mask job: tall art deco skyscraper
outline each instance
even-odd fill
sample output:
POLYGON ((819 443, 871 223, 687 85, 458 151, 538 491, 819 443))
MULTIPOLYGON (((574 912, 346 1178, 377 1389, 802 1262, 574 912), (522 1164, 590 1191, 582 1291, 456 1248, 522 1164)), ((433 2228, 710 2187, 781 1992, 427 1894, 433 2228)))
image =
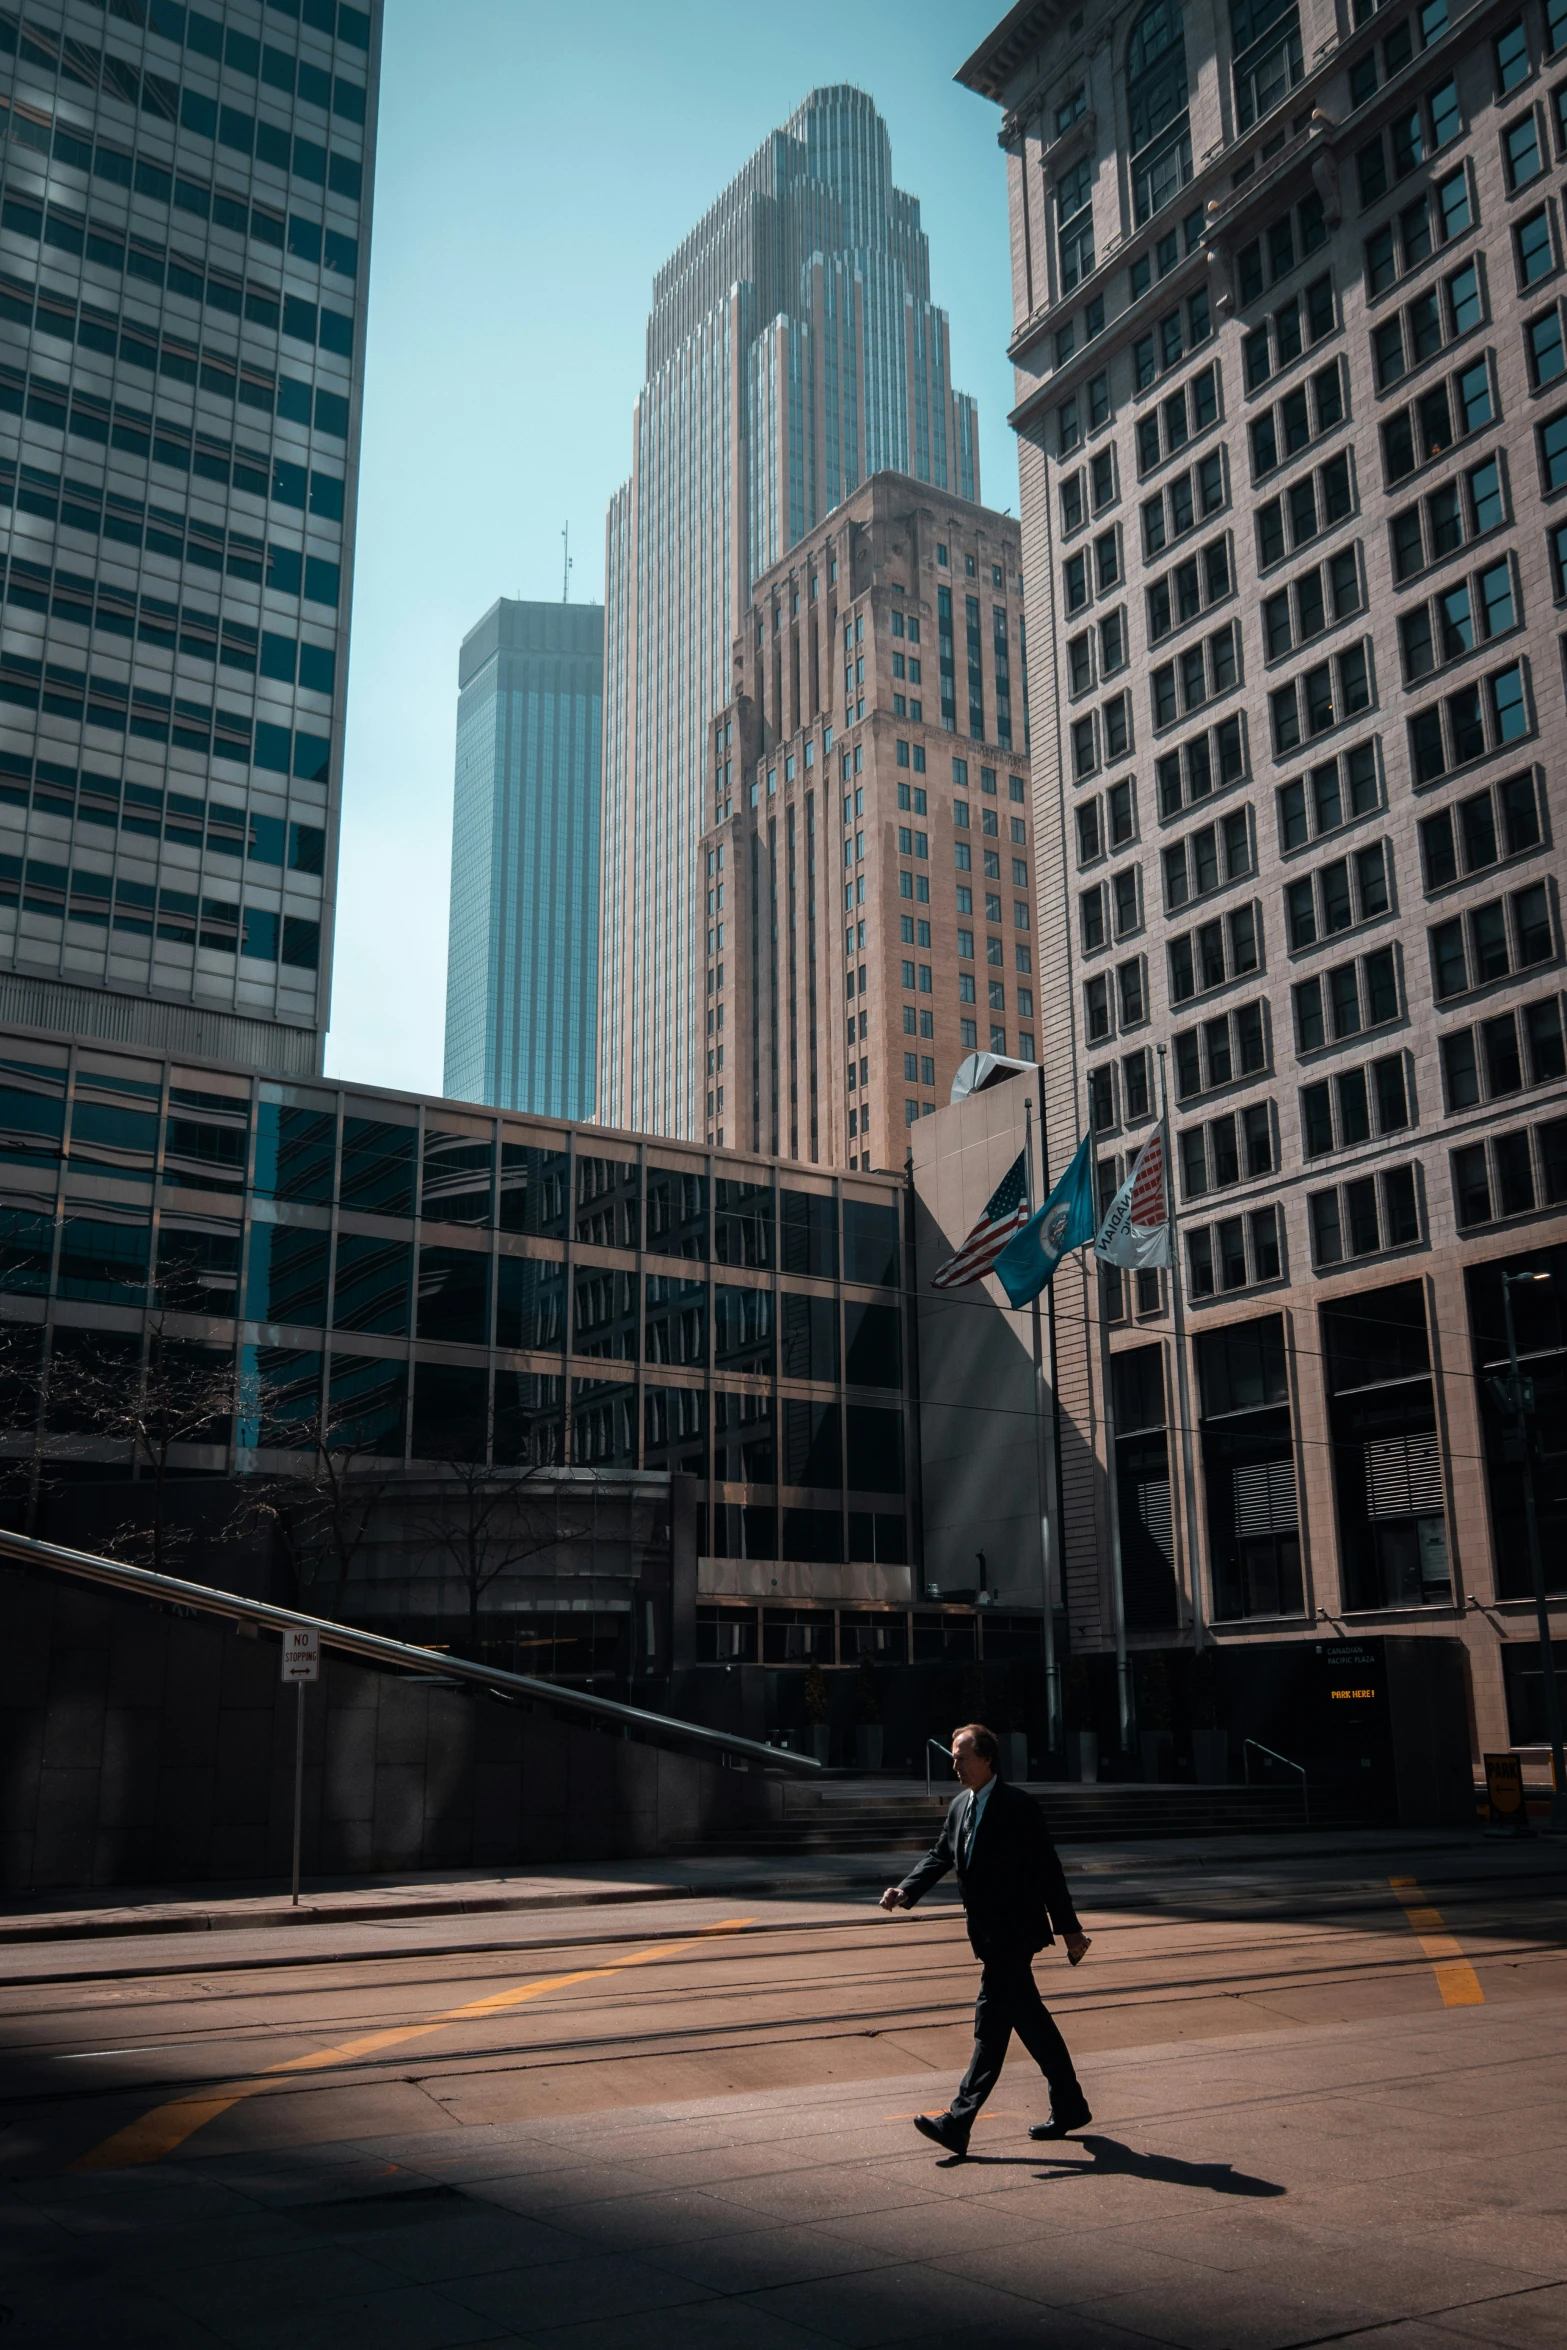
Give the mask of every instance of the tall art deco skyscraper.
POLYGON ((787 124, 769 136, 657 276, 647 335, 647 380, 634 410, 632 474, 611 504, 607 527, 603 927, 599 1115, 605 1122, 683 1136, 699 1131, 705 1035, 699 1035, 698 839, 711 816, 709 721, 731 699, 733 642, 751 608, 752 583, 874 472, 893 469, 973 501, 980 495, 974 403, 951 387, 947 317, 930 302, 928 249, 916 200, 892 184, 888 129, 865 93, 839 85, 813 91, 787 124))
POLYGON ((379 0, 240 0, 187 7, 170 0, 81 1, 0 13, 0 484, 6 578, 0 685, 0 1018, 76 1036, 244 1061, 282 1076, 316 1072, 327 1025, 380 33, 379 0))

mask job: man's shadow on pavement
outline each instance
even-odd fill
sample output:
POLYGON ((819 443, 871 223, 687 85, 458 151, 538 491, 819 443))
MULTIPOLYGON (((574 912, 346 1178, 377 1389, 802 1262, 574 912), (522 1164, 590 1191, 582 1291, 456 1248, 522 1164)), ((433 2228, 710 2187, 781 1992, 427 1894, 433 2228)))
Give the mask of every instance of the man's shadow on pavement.
POLYGON ((1235 2170, 1229 2162, 1195 2163, 1172 2156, 1139 2152, 1112 2138, 1086 2134, 1069 2142, 1087 2150, 1092 2158, 1088 2163, 1043 2157, 969 2156, 968 2163, 1030 2167, 1043 2183, 1063 2183, 1068 2180, 1121 2176, 1244 2197, 1271 2198, 1287 2194, 1285 2185, 1235 2170))

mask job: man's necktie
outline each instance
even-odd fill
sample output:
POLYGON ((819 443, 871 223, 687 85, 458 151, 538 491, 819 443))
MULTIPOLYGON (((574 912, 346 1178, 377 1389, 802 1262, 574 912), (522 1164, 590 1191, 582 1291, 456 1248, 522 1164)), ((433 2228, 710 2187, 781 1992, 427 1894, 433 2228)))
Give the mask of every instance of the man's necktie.
POLYGON ((965 1871, 970 1864, 977 1825, 978 1805, 978 1795, 971 1789, 962 1834, 962 1858, 965 1871))

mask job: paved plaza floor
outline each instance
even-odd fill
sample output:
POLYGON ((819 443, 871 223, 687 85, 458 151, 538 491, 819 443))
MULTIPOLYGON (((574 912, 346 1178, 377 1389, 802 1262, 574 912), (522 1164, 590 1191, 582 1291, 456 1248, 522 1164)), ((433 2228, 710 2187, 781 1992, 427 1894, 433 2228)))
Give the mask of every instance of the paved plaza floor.
POLYGON ((1044 2111, 1041 2085, 1017 2051, 965 2163, 948 2162, 913 2133, 910 2116, 941 2101, 931 2073, 383 2136, 268 2145, 264 2105, 251 2106, 252 2144, 125 2170, 12 2178, 0 2207, 9 2345, 48 2350, 434 2350, 440 2345, 533 2344, 558 2350, 804 2350, 813 2345, 940 2345, 942 2350, 1100 2350, 1160 2343, 1196 2350, 1266 2350, 1351 2340, 1364 2350, 1557 2349, 1567 2340, 1567 2004, 1526 1997, 1429 2011, 1101 2051, 1082 2065, 1096 2119, 1077 2141, 1033 2147, 1025 2126, 1044 2111))

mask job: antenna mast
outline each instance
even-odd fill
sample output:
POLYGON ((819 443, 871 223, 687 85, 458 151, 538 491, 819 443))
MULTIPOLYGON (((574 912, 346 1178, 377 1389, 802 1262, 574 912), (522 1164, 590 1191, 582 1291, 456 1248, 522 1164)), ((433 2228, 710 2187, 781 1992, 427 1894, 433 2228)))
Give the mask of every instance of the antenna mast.
POLYGON ((569 600, 569 574, 572 566, 569 551, 569 523, 562 529, 563 551, 563 579, 562 600, 564 606, 569 600))

